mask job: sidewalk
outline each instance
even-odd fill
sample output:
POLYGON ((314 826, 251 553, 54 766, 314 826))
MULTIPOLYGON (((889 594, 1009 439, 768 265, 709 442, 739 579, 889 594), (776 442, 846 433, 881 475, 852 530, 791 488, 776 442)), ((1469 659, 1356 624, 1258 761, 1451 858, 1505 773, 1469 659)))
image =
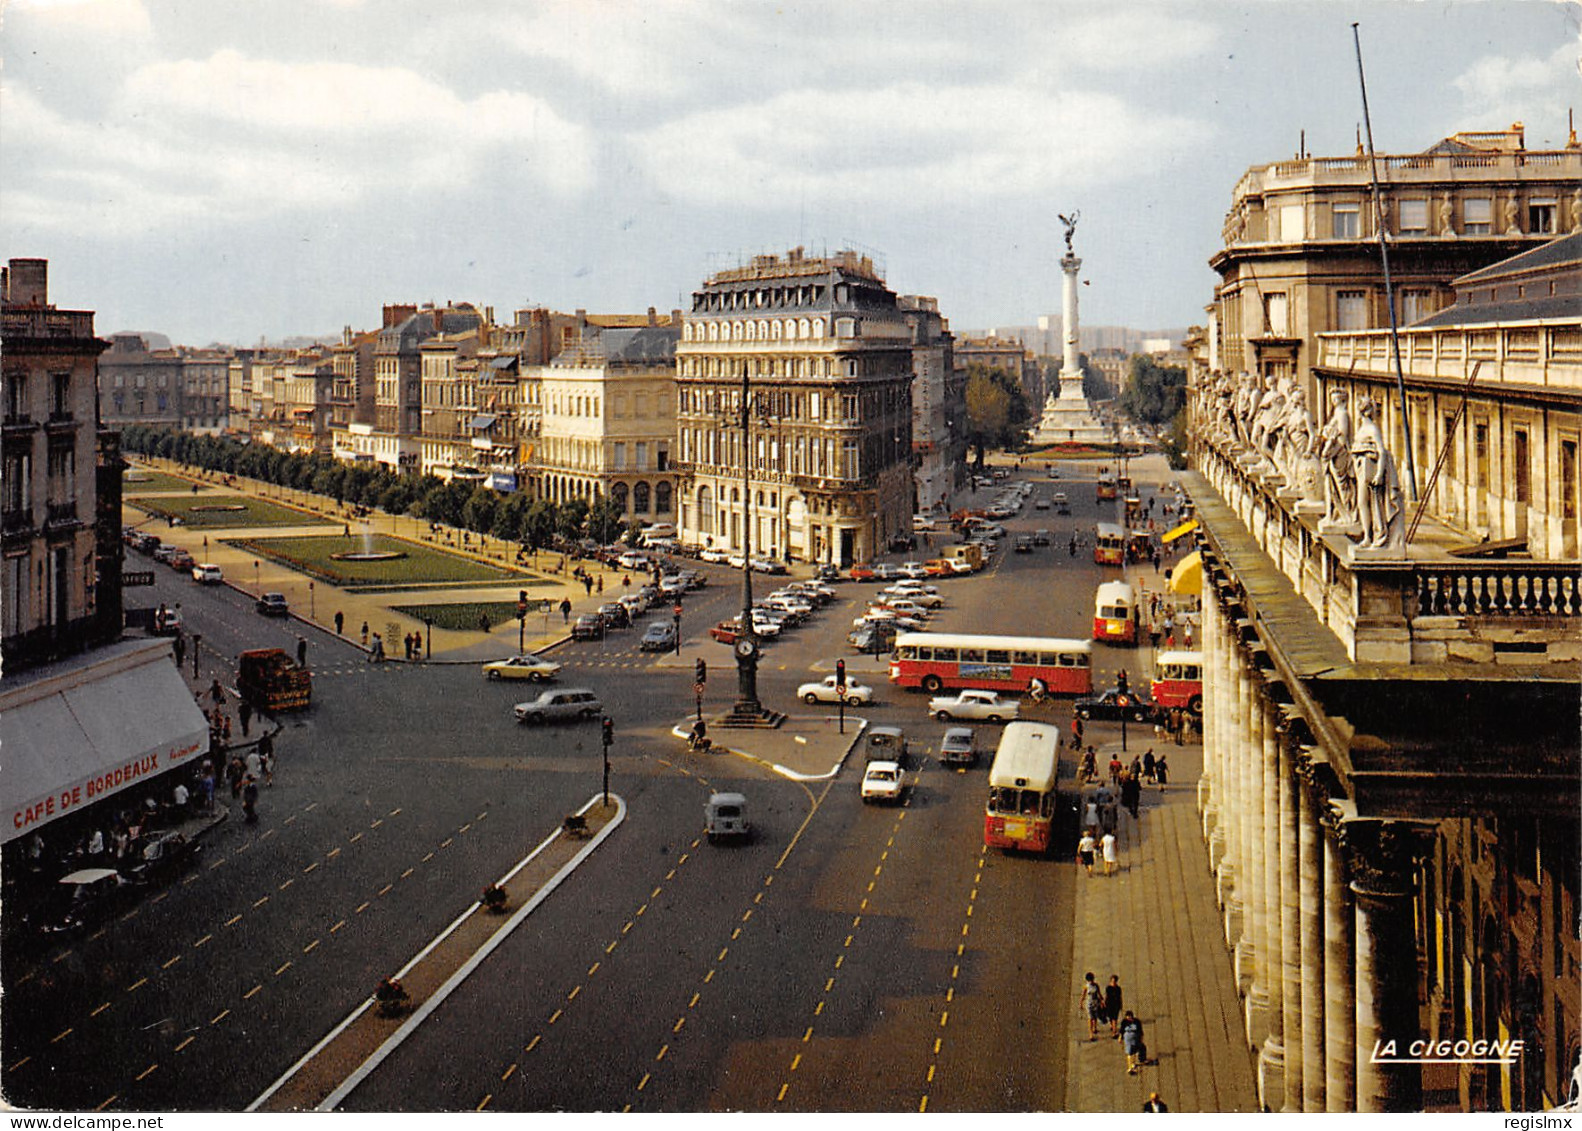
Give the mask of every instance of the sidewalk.
MULTIPOLYGON (((1119 865, 1108 878, 1098 862, 1091 878, 1079 873, 1074 844, 1063 854, 1078 871, 1075 885, 1073 958, 1066 998, 1071 1017, 1066 1090, 1068 1109, 1083 1112, 1136 1112, 1154 1090, 1174 1112, 1258 1112, 1253 1061, 1245 1039, 1230 960, 1221 938, 1212 874, 1206 869, 1195 790, 1202 764, 1201 745, 1156 745, 1170 761, 1170 784, 1166 790, 1145 783, 1137 821, 1122 809, 1117 833, 1119 865), (1125 1053, 1102 1024, 1098 1041, 1089 1043, 1079 998, 1085 973, 1092 971, 1101 986, 1118 973, 1126 1007, 1142 1020, 1150 1062, 1136 1077, 1127 1074, 1125 1053)), ((1101 768, 1119 748, 1119 740, 1095 744, 1101 768)), ((1121 758, 1126 763, 1150 746, 1140 734, 1121 758)))

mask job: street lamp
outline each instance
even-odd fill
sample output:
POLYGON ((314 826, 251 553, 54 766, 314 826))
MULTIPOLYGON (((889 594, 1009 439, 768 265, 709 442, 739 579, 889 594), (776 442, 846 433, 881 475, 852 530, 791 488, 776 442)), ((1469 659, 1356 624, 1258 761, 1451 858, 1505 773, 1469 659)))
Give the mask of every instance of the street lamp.
POLYGON ((765 712, 758 696, 756 681, 760 644, 752 625, 752 542, 751 439, 750 433, 751 411, 750 363, 743 360, 741 364, 741 396, 740 415, 743 505, 742 572, 742 608, 740 616, 741 634, 734 646, 738 670, 738 697, 729 715, 733 719, 746 722, 762 718, 765 712))

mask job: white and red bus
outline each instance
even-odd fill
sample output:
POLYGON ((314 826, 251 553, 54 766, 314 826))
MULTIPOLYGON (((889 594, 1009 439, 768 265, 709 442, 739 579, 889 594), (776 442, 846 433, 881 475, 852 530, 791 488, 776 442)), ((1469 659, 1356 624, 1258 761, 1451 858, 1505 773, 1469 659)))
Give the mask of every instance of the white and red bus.
POLYGON ((1093 626, 1093 639, 1117 644, 1132 645, 1137 641, 1136 600, 1134 587, 1125 581, 1111 581, 1100 584, 1096 590, 1093 626))
POLYGON ((1117 485, 1114 475, 1106 469, 1100 473, 1097 483, 1096 492, 1097 501, 1112 500, 1117 497, 1117 485))
POLYGON ((1044 853, 1050 850, 1052 826, 1057 804, 1056 787, 1058 772, 1059 729, 1049 723, 1018 721, 1005 725, 989 775, 990 788, 985 817, 984 842, 987 847, 1044 853))
POLYGON ((1095 536, 1093 560, 1098 564, 1124 565, 1127 540, 1126 531, 1118 525, 1109 523, 1098 523, 1095 529, 1095 536))
POLYGON ((1182 708, 1201 716, 1203 704, 1202 670, 1203 660, 1201 651, 1166 651, 1156 654, 1151 685, 1151 699, 1160 708, 1182 708))
POLYGON ((1041 680, 1049 694, 1086 695, 1092 691, 1091 642, 1071 639, 909 632, 896 636, 890 669, 890 682, 904 688, 920 688, 932 694, 945 689, 969 688, 1024 693, 1035 679, 1041 680))

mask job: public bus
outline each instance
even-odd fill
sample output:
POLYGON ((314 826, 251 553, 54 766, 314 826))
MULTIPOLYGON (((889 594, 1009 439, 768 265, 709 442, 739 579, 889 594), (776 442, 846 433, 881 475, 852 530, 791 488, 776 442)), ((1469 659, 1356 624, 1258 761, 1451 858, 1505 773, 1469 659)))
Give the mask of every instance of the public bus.
POLYGON ((1153 702, 1160 708, 1181 708, 1201 716, 1203 705, 1202 675, 1203 659, 1201 651, 1166 651, 1156 654, 1150 691, 1153 702))
POLYGON ((1108 499, 1112 500, 1117 498, 1117 486, 1114 476, 1107 470, 1100 473, 1097 483, 1097 500, 1102 501, 1108 499))
POLYGON ((988 847, 1044 853, 1050 850, 1052 826, 1057 804, 1059 729, 1049 723, 1018 721, 1005 725, 989 775, 990 790, 985 812, 984 843, 988 847))
POLYGON ((1096 590, 1093 626, 1093 636, 1095 640, 1118 644, 1133 645, 1137 642, 1136 598, 1133 586, 1123 581, 1109 581, 1101 584, 1096 590))
POLYGON ((1096 525, 1093 557, 1094 563, 1110 565, 1125 565, 1126 531, 1116 524, 1100 523, 1096 525))
POLYGON ((1086 695, 1092 692, 1091 641, 1069 639, 918 632, 903 632, 895 638, 889 678, 897 687, 922 689, 934 695, 944 689, 968 688, 1023 693, 1029 689, 1033 678, 1041 681, 1050 694, 1086 695))

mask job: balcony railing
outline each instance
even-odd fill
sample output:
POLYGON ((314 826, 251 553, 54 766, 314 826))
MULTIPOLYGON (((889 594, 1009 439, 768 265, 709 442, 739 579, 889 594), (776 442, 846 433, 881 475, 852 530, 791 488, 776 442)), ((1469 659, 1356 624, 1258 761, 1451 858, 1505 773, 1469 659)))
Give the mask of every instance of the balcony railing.
MULTIPOLYGON (((1582 660, 1582 567, 1577 562, 1520 558, 1473 560, 1453 556, 1436 546, 1454 543, 1450 534, 1409 544, 1399 558, 1379 559, 1354 554, 1347 536, 1320 530, 1321 515, 1299 508, 1281 479, 1259 470, 1243 445, 1196 436, 1192 463, 1234 514, 1240 526, 1355 661, 1412 664, 1445 663, 1538 665, 1582 660)), ((1213 517, 1208 518, 1209 534, 1215 538, 1213 517)), ((1436 524, 1428 518, 1424 532, 1436 524)))
MULTIPOLYGON (((1582 395, 1582 328, 1573 320, 1568 324, 1407 329, 1399 331, 1403 377, 1430 380, 1464 382, 1479 363, 1478 387, 1505 383, 1564 390, 1582 395)), ((1317 367, 1341 373, 1357 371, 1394 376, 1389 330, 1372 330, 1318 334, 1317 367)))

